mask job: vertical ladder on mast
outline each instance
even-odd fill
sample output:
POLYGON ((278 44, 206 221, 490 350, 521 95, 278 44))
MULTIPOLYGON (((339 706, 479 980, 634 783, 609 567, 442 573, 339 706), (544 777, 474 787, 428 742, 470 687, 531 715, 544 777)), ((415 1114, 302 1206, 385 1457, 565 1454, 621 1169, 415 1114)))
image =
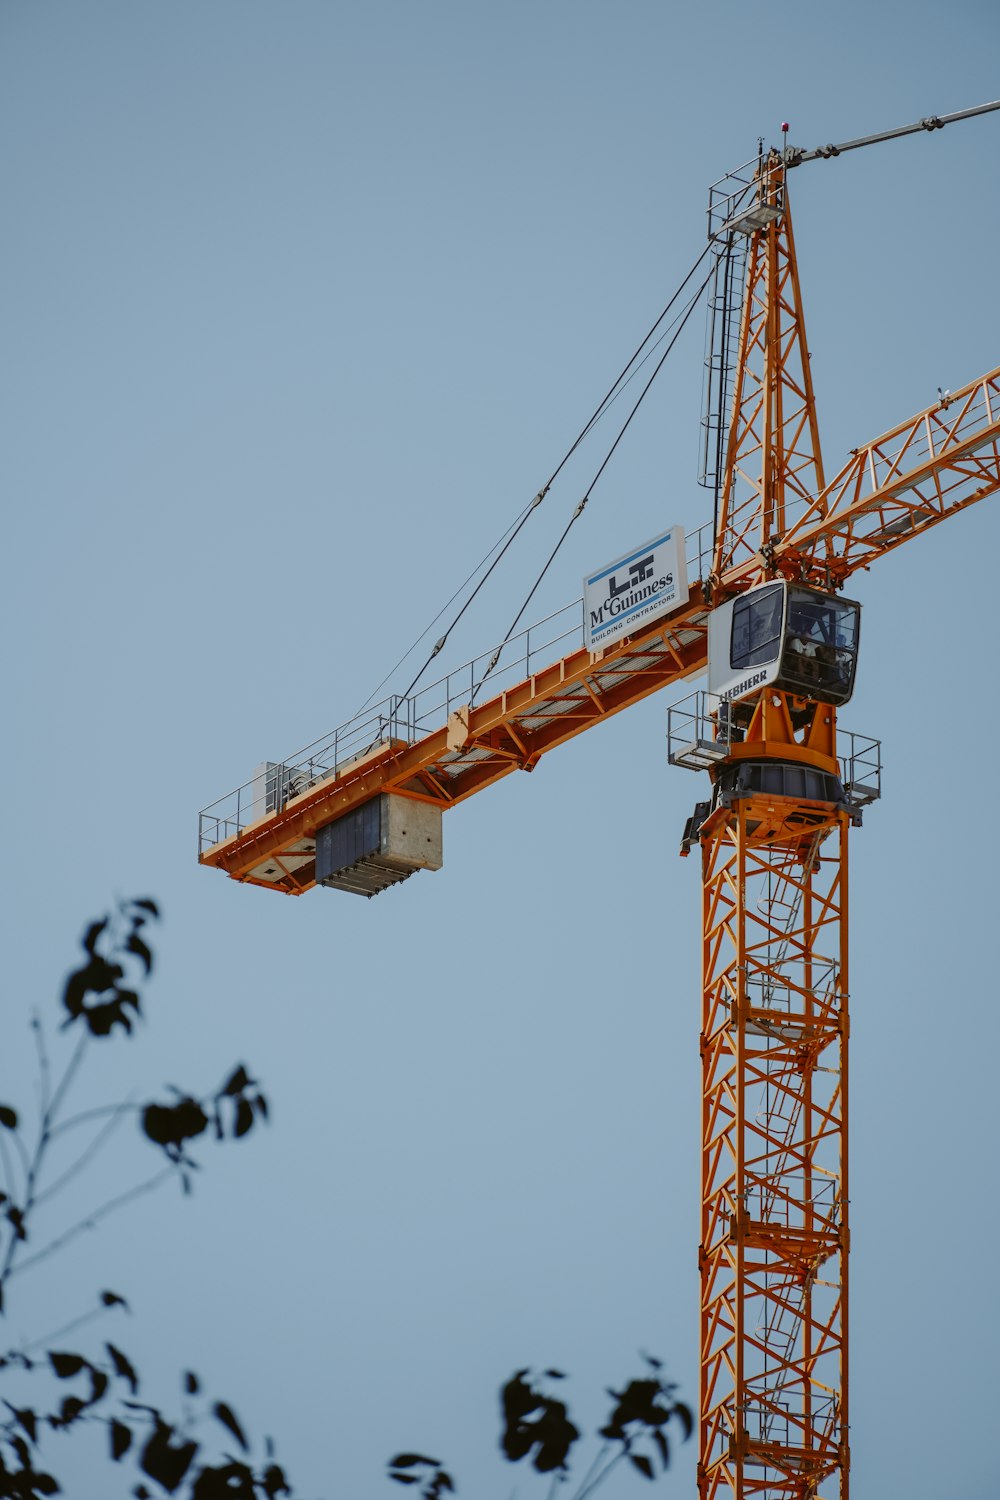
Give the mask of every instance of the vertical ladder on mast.
POLYGON ((708 317, 704 366, 704 403, 698 483, 718 494, 724 471, 744 297, 748 242, 744 236, 728 231, 715 240, 712 253, 713 263, 708 302, 708 317))

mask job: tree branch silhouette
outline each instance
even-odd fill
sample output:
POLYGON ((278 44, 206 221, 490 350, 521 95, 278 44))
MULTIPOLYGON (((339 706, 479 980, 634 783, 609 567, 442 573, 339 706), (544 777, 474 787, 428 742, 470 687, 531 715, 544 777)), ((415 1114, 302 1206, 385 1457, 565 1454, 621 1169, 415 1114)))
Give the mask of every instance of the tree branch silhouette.
MULTIPOLYGON (((605 1424, 596 1435, 603 1441, 569 1500, 587 1500, 625 1460, 649 1482, 668 1471, 671 1445, 666 1431, 672 1424, 679 1427, 686 1442, 693 1428, 693 1413, 677 1396, 677 1385, 663 1377, 661 1360, 642 1354, 647 1371, 620 1391, 608 1390, 615 1404, 605 1424)), ((554 1500, 560 1489, 572 1482, 571 1455, 582 1434, 570 1419, 566 1404, 546 1388, 552 1382, 566 1379, 561 1371, 550 1369, 535 1377, 528 1368, 517 1371, 501 1389, 501 1452, 510 1463, 528 1462, 539 1475, 551 1475, 547 1500, 554 1500)), ((420 1500, 436 1500, 456 1490, 455 1481, 440 1461, 417 1452, 398 1453, 387 1465, 388 1477, 403 1485, 420 1485, 420 1500)))
MULTIPOLYGON (((145 929, 160 917, 155 903, 145 898, 119 902, 114 910, 90 924, 81 940, 85 961, 69 975, 63 991, 61 1035, 72 1031, 72 1048, 57 1078, 42 1018, 35 1012, 31 1021, 37 1059, 38 1130, 29 1149, 18 1111, 0 1103, 0 1162, 5 1180, 0 1196, 0 1313, 13 1280, 65 1250, 82 1234, 174 1177, 187 1193, 197 1165, 190 1144, 210 1129, 218 1142, 240 1139, 268 1115, 267 1099, 243 1063, 232 1068, 219 1088, 202 1096, 172 1088, 167 1101, 134 1098, 65 1115, 66 1102, 92 1046, 130 1035, 143 1016, 142 984, 155 964, 145 929), (118 1127, 130 1114, 137 1118, 144 1139, 167 1159, 153 1174, 106 1199, 35 1249, 35 1213, 103 1154, 118 1127), (68 1163, 51 1165, 56 1142, 100 1120, 100 1127, 68 1163)), ((3 1402, 10 1416, 0 1420, 0 1500, 29 1500, 60 1493, 60 1483, 41 1456, 44 1435, 99 1422, 108 1430, 109 1462, 131 1466, 139 1479, 131 1493, 140 1500, 172 1496, 196 1500, 275 1500, 294 1494, 267 1438, 258 1455, 230 1403, 201 1396, 201 1380, 190 1370, 183 1376, 184 1410, 181 1420, 169 1420, 157 1406, 138 1400, 141 1378, 131 1358, 109 1341, 97 1355, 52 1346, 127 1303, 118 1292, 104 1290, 93 1305, 47 1336, 28 1340, 0 1356, 0 1374, 11 1397, 3 1402), (57 1396, 30 1397, 40 1380, 50 1392, 54 1379, 57 1396), (212 1452, 234 1442, 239 1454, 212 1452)))

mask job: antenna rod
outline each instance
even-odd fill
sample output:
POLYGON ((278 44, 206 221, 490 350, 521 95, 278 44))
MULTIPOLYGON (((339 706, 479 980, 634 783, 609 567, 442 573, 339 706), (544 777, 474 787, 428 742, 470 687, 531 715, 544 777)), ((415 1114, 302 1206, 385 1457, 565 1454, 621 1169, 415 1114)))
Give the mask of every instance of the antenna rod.
POLYGON ((791 167, 815 159, 828 159, 854 149, 922 131, 931 131, 941 128, 950 123, 1000 109, 1000 100, 941 116, 928 116, 913 124, 874 134, 835 145, 830 144, 807 152, 795 147, 786 148, 783 154, 786 167, 791 167))

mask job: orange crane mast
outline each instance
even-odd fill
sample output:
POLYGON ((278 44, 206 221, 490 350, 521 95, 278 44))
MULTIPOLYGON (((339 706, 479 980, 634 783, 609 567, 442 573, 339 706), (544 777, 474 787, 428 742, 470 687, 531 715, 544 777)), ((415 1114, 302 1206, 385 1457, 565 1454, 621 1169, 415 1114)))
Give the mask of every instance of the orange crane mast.
POLYGON ((710 226, 719 287, 743 286, 742 297, 720 310, 721 350, 733 341, 736 356, 715 369, 717 518, 688 539, 692 586, 687 599, 604 647, 589 650, 577 604, 419 693, 386 701, 286 763, 265 765, 255 779, 201 813, 199 859, 241 881, 298 895, 320 882, 368 894, 440 862, 440 812, 654 692, 708 670, 708 685, 669 710, 670 761, 711 775, 711 792, 689 818, 681 852, 698 847, 702 866, 702 1144, 699 1494, 703 1499, 848 1500, 848 832, 879 792, 879 744, 838 730, 836 710, 850 698, 857 658, 860 607, 839 592, 853 574, 935 524, 1000 490, 1000 367, 855 450, 832 481, 824 478, 787 187, 788 172, 801 161, 867 143, 809 152, 773 151, 715 186, 710 226), (479 685, 490 673, 507 684, 477 704, 479 685))

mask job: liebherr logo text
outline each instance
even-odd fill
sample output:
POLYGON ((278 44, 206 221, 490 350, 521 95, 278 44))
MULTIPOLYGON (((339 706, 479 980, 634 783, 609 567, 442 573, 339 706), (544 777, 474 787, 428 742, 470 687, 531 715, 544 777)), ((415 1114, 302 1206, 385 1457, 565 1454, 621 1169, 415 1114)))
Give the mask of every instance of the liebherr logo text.
POLYGON ((767 675, 767 671, 760 671, 731 688, 723 692, 720 696, 721 701, 726 702, 740 696, 744 693, 765 682, 767 675))
POLYGON ((622 585, 616 585, 613 575, 609 583, 609 596, 598 609, 590 611, 590 625, 592 630, 596 630, 607 624, 609 620, 647 600, 652 599, 665 590, 673 589, 674 577, 672 573, 668 574, 629 592, 622 592, 622 585))

